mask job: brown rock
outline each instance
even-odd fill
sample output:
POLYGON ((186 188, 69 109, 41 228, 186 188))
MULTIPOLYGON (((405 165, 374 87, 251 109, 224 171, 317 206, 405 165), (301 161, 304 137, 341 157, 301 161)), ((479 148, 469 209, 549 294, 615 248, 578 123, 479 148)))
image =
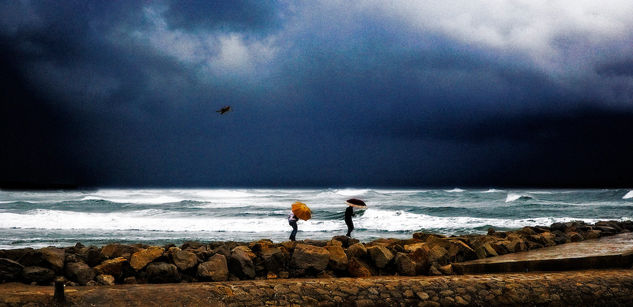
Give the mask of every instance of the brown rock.
POLYGON ((50 284, 53 280, 55 276, 55 272, 53 270, 46 268, 34 266, 28 266, 23 268, 22 274, 22 278, 28 283, 35 282, 38 284, 43 285, 50 284))
POLYGON ((349 258, 354 257, 361 259, 365 258, 367 255, 367 250, 365 246, 361 243, 355 243, 347 248, 346 252, 349 258))
MULTIPOLYGON (((341 246, 335 245, 330 245, 325 247, 329 253, 329 261, 328 265, 330 269, 337 270, 346 270, 348 265, 348 258, 344 250, 341 246)), ((338 243, 339 241, 334 240, 338 243)))
POLYGON ((425 243, 416 243, 412 244, 404 245, 404 250, 409 253, 412 253, 416 251, 417 249, 422 248, 427 246, 427 244, 425 243))
POLYGON ((98 284, 103 285, 114 285, 115 281, 115 278, 111 275, 104 274, 100 274, 95 277, 95 280, 98 284))
POLYGON ((396 269, 398 273, 398 274, 406 276, 412 276, 416 275, 416 264, 407 254, 403 253, 397 253, 396 257, 395 258, 396 269))
POLYGON ((348 270, 349 274, 353 277, 368 277, 372 276, 371 272, 368 265, 363 261, 355 257, 351 257, 348 262, 348 270))
POLYGON ((137 284, 137 282, 136 277, 132 276, 127 276, 129 277, 125 277, 123 281, 124 284, 137 284))
POLYGON ((81 285, 86 285, 90 281, 94 279, 95 275, 94 269, 93 269, 86 264, 82 262, 74 262, 72 263, 67 263, 65 269, 65 276, 81 285))
POLYGON ((20 277, 24 268, 25 267, 16 261, 6 258, 0 258, 0 282, 6 282, 18 280, 20 277))
POLYGON ((601 231, 596 229, 593 229, 586 232, 585 233, 585 239, 589 240, 590 239, 597 239, 601 237, 601 231))
POLYGON ((41 254, 43 260, 50 265, 52 269, 58 272, 62 270, 64 266, 65 254, 64 249, 57 248, 51 247, 46 247, 48 248, 43 248, 39 250, 41 254))
POLYGON ((236 250, 243 251, 251 260, 255 258, 256 258, 256 254, 247 246, 243 245, 233 248, 232 252, 238 251, 236 250))
POLYGON ((284 269, 284 267, 287 261, 289 256, 283 247, 272 247, 264 249, 261 253, 261 256, 264 262, 265 269, 269 272, 278 272, 284 269))
POLYGON ((368 248, 367 251, 376 267, 381 268, 385 268, 391 261, 394 257, 393 253, 383 246, 373 246, 368 248))
POLYGON ((101 249, 101 256, 107 258, 114 258, 123 257, 129 259, 133 253, 137 252, 140 248, 128 245, 124 245, 115 243, 113 244, 109 244, 105 246, 101 249))
POLYGON ((319 272, 325 270, 329 262, 330 256, 328 250, 324 248, 310 245, 302 244, 297 244, 293 253, 290 264, 292 268, 302 270, 308 270, 310 269, 319 272))
POLYGON ((176 250, 171 253, 172 262, 177 266, 179 270, 184 271, 193 268, 198 262, 198 257, 193 252, 178 250, 176 250))
POLYGON ((176 266, 172 264, 170 264, 163 262, 157 262, 155 263, 151 263, 147 265, 146 272, 148 281, 154 283, 175 283, 180 281, 181 277, 176 266))
POLYGON ((253 279, 255 276, 255 269, 251 256, 252 252, 249 253, 246 249, 236 247, 232 250, 231 255, 229 259, 229 266, 230 272, 234 274, 238 277, 242 279, 253 279))
POLYGON ((132 254, 130 262, 130 266, 135 270, 138 271, 144 268, 148 264, 154 260, 162 255, 164 251, 164 248, 156 246, 152 246, 146 249, 143 249, 132 254))
POLYGON ((101 275, 111 275, 117 277, 121 276, 125 266, 129 265, 128 260, 123 257, 118 257, 118 258, 106 260, 100 264, 94 267, 95 273, 101 275))
POLYGON ((568 232, 567 234, 572 242, 576 242, 583 241, 584 239, 584 237, 578 233, 576 232, 568 232))
POLYGON ((439 266, 438 269, 443 275, 452 275, 453 273, 452 265, 450 264, 443 266, 439 266))
POLYGON ((229 274, 228 266, 226 259, 222 254, 216 254, 208 259, 209 260, 198 265, 197 274, 198 277, 203 280, 218 281, 224 281, 228 280, 229 274))

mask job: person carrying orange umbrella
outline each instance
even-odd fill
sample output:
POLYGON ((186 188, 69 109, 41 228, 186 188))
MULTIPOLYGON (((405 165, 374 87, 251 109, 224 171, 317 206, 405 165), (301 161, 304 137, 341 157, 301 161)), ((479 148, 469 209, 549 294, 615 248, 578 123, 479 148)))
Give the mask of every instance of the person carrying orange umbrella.
POLYGON ((295 237, 298 230, 297 221, 299 220, 297 219, 308 220, 311 218, 311 211, 306 204, 300 202, 296 202, 292 204, 291 212, 288 216, 288 220, 289 224, 293 229, 289 238, 291 241, 295 241, 295 237))

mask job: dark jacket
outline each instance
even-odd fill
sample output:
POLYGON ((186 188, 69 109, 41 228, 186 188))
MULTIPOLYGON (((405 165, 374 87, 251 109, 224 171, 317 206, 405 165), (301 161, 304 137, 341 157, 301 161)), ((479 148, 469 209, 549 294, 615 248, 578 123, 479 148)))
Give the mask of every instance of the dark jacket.
POLYGON ((353 210, 353 207, 349 206, 348 206, 345 212, 345 221, 348 222, 348 221, 350 222, 352 221, 352 217, 356 215, 354 214, 353 210))

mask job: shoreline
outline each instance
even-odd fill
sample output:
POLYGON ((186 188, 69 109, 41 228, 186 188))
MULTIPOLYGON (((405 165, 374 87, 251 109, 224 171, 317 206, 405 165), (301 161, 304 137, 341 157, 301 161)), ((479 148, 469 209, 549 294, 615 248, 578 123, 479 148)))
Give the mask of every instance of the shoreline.
POLYGON ((633 231, 633 221, 603 221, 592 224, 578 222, 556 223, 549 226, 525 227, 518 230, 503 232, 490 229, 486 235, 446 236, 428 233, 414 233, 410 239, 394 239, 384 238, 365 243, 345 236, 337 236, 329 240, 309 240, 275 243, 269 240, 261 240, 250 242, 187 242, 181 245, 150 246, 145 244, 109 244, 102 247, 86 246, 79 243, 72 247, 60 248, 22 249, 0 250, 0 282, 10 282, 15 281, 30 284, 51 285, 54 279, 59 279, 69 285, 101 285, 244 280, 327 277, 346 277, 440 275, 454 275, 453 263, 486 258, 614 235, 620 233, 633 231))

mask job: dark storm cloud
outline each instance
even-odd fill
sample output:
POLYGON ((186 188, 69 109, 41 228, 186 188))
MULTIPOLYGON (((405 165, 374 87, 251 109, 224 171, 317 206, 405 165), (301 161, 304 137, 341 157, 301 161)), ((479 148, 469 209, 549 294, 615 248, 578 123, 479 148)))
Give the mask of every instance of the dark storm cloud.
POLYGON ((67 182, 85 185, 177 185, 181 186, 256 185, 304 186, 363 185, 549 185, 631 185, 633 148, 620 140, 633 131, 631 111, 630 80, 621 77, 629 74, 630 61, 608 56, 608 52, 623 53, 630 38, 606 41, 598 49, 589 35, 578 35, 577 31, 563 31, 585 20, 567 16, 552 35, 552 44, 527 22, 520 32, 534 35, 532 40, 514 36, 501 19, 498 26, 476 16, 476 8, 470 20, 484 25, 445 23, 439 18, 428 18, 434 11, 370 2, 362 4, 327 2, 292 3, 252 1, 206 2, 76 2, 9 2, 0 4, 0 43, 2 54, 3 117, 2 138, 10 145, 2 149, 3 181, 67 182), (221 117, 214 111, 224 105, 232 105, 235 110, 221 117), (580 50, 600 50, 589 56, 580 50))
POLYGON ((211 1, 189 0, 187 1, 169 1, 168 4, 169 9, 166 11, 165 18, 168 24, 174 28, 180 28, 190 30, 200 30, 198 29, 210 30, 256 32, 267 31, 280 25, 281 4, 275 1, 238 0, 234 1, 211 1))

